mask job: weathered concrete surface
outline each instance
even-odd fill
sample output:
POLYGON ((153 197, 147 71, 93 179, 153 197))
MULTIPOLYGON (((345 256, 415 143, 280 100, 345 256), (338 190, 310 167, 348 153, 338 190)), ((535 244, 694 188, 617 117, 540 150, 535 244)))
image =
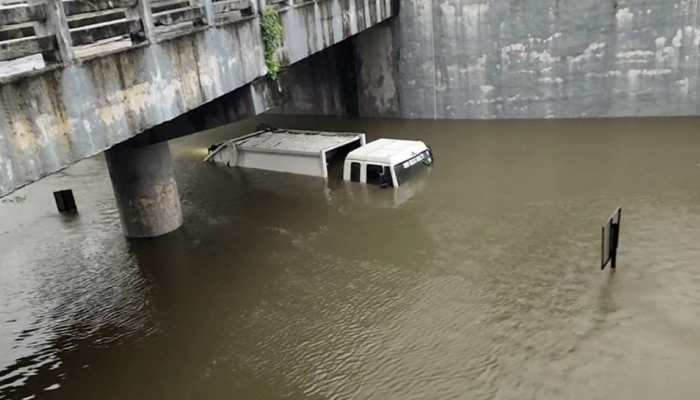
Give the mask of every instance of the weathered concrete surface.
MULTIPOLYGON (((355 65, 353 41, 348 40, 330 47, 296 63, 281 73, 277 82, 267 78, 261 78, 243 87, 218 98, 165 123, 152 128, 137 137, 141 143, 158 143, 232 123, 268 111, 280 113, 344 116, 352 116, 358 113, 355 73, 355 65)), ((355 37, 363 37, 365 31, 355 37)))
POLYGON ((303 3, 295 7, 289 8, 281 12, 282 21, 285 28, 285 35, 282 53, 282 58, 289 64, 296 62, 308 56, 378 24, 395 14, 391 0, 330 0, 303 3))
MULTIPOLYGON (((355 62, 353 41, 345 41, 300 62, 285 75, 281 81, 284 85, 283 96, 275 112, 293 114, 328 115, 341 116, 358 116, 357 81, 355 77, 355 62)), ((371 29, 355 37, 360 37, 371 31, 371 29)))
POLYGON ((258 20, 253 19, 217 29, 211 29, 168 41, 97 58, 79 65, 72 65, 0 85, 0 170, 0 195, 55 171, 83 158, 100 152, 135 135, 248 83, 265 72, 258 20))
MULTIPOLYGON (((247 85, 266 74, 258 17, 216 26, 170 40, 99 57, 86 62, 41 72, 0 84, 0 197, 22 186, 173 119, 247 85)), ((281 11, 285 34, 284 48, 280 52, 288 64, 294 63, 388 18, 394 14, 389 0, 326 0, 288 8, 281 11)), ((247 97, 254 112, 264 112, 260 97, 247 97)))
POLYGON ((141 146, 133 141, 127 141, 116 146, 105 152, 106 159, 125 236, 133 238, 149 238, 159 236, 173 231, 181 226, 183 221, 177 185, 175 178, 172 160, 167 142, 145 146, 141 146))
POLYGON ((145 144, 154 144, 215 128, 248 118, 281 106, 285 102, 284 90, 280 91, 279 87, 284 87, 284 78, 287 73, 283 73, 279 83, 267 78, 262 78, 181 115, 174 119, 147 130, 138 136, 140 143, 145 144))
MULTIPOLYGON (((398 115, 412 118, 517 118, 615 116, 650 116, 697 115, 700 105, 699 77, 700 67, 700 2, 696 0, 401 0, 398 31, 393 41, 399 49, 397 90, 399 95, 398 115)), ((375 78, 366 80, 360 95, 375 99, 377 104, 368 114, 386 112, 385 102, 377 94, 386 82, 375 78)), ((371 71, 368 76, 389 75, 381 71, 371 71)), ((369 63, 374 58, 370 50, 369 63)))
POLYGON ((396 24, 386 22, 368 30, 354 39, 355 44, 357 84, 359 115, 367 117, 388 117, 397 116, 399 111, 398 80, 398 60, 399 54, 394 42, 396 24))

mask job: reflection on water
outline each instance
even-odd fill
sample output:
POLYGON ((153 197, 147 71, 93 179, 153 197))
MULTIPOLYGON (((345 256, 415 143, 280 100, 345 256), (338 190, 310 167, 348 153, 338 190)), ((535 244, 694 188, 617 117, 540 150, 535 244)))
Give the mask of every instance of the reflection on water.
POLYGON ((401 399, 449 398, 482 399, 695 398, 699 392, 700 346, 700 138, 696 119, 470 122, 370 120, 267 116, 172 143, 186 224, 173 234, 153 240, 126 241, 122 236, 104 160, 94 157, 18 192, 0 202, 0 398, 110 398, 401 399), (261 171, 222 168, 200 162, 209 144, 249 132, 261 120, 284 127, 367 132, 370 137, 424 138, 434 149, 437 163, 427 176, 396 190, 261 171), (618 273, 599 272, 600 226, 618 204, 625 208, 618 273), (54 212, 52 190, 74 188, 80 215, 64 218, 54 212))

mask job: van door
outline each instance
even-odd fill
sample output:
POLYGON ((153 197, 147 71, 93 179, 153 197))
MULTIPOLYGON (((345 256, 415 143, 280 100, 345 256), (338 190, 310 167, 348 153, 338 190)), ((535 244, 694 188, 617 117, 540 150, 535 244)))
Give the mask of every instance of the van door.
POLYGON ((367 164, 367 168, 366 183, 370 184, 383 185, 389 185, 394 186, 391 171, 389 167, 382 165, 371 164, 367 164))

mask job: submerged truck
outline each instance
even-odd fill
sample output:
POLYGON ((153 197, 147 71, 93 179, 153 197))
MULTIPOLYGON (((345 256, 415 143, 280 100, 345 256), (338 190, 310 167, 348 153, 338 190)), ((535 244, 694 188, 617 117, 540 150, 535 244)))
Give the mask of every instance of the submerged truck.
POLYGON ((433 164, 433 155, 431 149, 421 141, 392 139, 378 139, 367 144, 364 133, 326 132, 284 129, 265 128, 248 135, 211 146, 205 161, 232 167, 254 168, 329 178, 329 168, 332 164, 342 162, 342 176, 337 177, 348 181, 398 187, 409 179, 417 172, 433 164))

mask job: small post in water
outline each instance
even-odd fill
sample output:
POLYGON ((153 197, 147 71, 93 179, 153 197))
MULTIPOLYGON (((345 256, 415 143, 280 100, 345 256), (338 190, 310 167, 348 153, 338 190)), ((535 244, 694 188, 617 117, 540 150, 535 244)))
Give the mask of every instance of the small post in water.
POLYGON ((611 226, 611 267, 614 271, 616 268, 617 242, 617 239, 618 235, 617 234, 619 226, 619 223, 612 223, 611 226))
POLYGON ((617 209, 602 228, 601 259, 601 270, 605 269, 605 267, 610 261, 612 270, 614 271, 616 267, 617 250, 618 248, 621 223, 621 216, 622 208, 618 207, 617 209))
POLYGON ((57 208, 60 213, 77 213, 77 208, 76 204, 72 190, 68 189, 54 192, 53 193, 57 208))

